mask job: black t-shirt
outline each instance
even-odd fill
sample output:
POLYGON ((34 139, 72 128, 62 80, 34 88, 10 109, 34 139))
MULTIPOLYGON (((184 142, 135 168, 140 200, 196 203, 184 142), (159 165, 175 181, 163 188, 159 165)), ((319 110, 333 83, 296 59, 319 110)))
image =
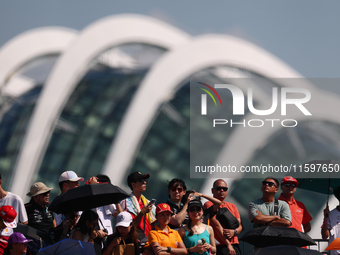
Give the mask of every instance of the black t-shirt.
MULTIPOLYGON (((172 215, 176 215, 177 214, 182 210, 183 206, 182 202, 180 206, 177 206, 179 205, 173 202, 169 199, 168 198, 167 203, 170 207, 173 213, 172 215)), ((187 223, 189 219, 188 214, 186 214, 186 216, 183 222, 181 223, 183 224, 187 224, 187 223)), ((179 226, 171 225, 173 224, 168 224, 168 225, 171 229, 175 229, 180 227, 179 226)))
POLYGON ((53 222, 54 218, 52 213, 50 211, 49 212, 47 207, 43 207, 37 204, 32 198, 30 202, 24 205, 27 213, 28 219, 28 225, 38 230, 48 233, 50 229, 54 227, 53 222))

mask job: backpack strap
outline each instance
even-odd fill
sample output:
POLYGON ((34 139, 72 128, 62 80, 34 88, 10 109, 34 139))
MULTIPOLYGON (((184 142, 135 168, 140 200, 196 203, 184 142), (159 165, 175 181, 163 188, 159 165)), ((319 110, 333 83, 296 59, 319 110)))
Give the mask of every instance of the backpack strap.
POLYGON ((278 199, 275 198, 274 205, 274 215, 278 215, 278 199))

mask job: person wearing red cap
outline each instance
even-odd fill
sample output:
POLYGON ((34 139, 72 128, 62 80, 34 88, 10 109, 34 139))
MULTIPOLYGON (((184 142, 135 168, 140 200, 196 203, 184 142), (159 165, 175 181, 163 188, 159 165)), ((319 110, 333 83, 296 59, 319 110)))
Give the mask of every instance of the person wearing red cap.
MULTIPOLYGON (((13 207, 17 214, 16 213, 15 223, 19 223, 26 224, 28 223, 28 218, 24 204, 22 199, 17 195, 11 192, 7 191, 5 191, 2 187, 3 182, 1 174, 0 175, 0 207, 3 206, 8 205, 13 206, 13 207)), ((14 231, 10 228, 6 228, 1 231, 0 238, 0 255, 3 253, 3 249, 7 246, 7 241, 9 237, 13 232, 14 231)))
POLYGON ((13 232, 12 228, 16 228, 16 224, 15 220, 17 216, 17 213, 13 207, 8 205, 7 205, 0 207, 0 231, 8 233, 9 234, 5 236, 1 236, 0 243, 0 254, 3 254, 8 244, 8 241, 9 237, 13 232))
POLYGON ((286 176, 282 179, 281 184, 281 188, 282 192, 278 199, 287 202, 290 208, 291 212, 292 220, 292 224, 289 228, 294 228, 302 232, 308 233, 311 229, 311 225, 310 222, 312 219, 311 215, 310 215, 305 206, 302 202, 295 200, 294 195, 295 191, 296 193, 296 188, 298 184, 297 180, 291 176, 286 176))
POLYGON ((138 235, 138 239, 140 240, 147 236, 149 232, 152 228, 152 224, 156 221, 155 212, 155 208, 154 203, 150 203, 150 201, 145 198, 142 194, 146 189, 147 183, 147 179, 151 176, 148 174, 143 174, 139 172, 134 172, 129 175, 127 181, 128 185, 132 191, 129 197, 124 200, 120 203, 122 210, 127 211, 130 213, 133 219, 133 224, 136 228, 138 235))
POLYGON ((150 231, 148 237, 148 243, 152 248, 155 254, 159 255, 174 254, 186 254, 187 251, 181 237, 177 231, 173 230, 168 226, 172 213, 170 206, 166 203, 162 203, 157 205, 156 210, 156 216, 158 224, 155 229, 150 231))

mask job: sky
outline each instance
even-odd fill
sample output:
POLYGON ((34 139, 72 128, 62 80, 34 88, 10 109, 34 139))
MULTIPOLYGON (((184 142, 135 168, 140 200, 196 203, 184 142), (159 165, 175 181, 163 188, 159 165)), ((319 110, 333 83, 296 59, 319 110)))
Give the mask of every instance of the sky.
POLYGON ((117 14, 128 13, 140 14, 160 19, 194 36, 205 34, 223 34, 232 35, 251 42, 273 54, 285 62, 302 75, 308 78, 339 78, 340 56, 340 17, 339 13, 340 1, 300 0, 255 0, 218 0, 214 1, 202 0, 160 0, 156 1, 150 0, 126 0, 122 1, 110 0, 91 1, 87 0, 33 0, 29 1, 19 0, 14 1, 0 0, 0 47, 17 35, 31 29, 49 26, 59 26, 82 30, 92 23, 104 17, 117 14))

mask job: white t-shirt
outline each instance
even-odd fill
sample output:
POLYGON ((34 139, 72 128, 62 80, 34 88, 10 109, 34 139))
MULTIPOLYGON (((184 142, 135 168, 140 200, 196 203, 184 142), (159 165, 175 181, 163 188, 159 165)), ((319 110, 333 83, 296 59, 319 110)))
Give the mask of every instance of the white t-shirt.
MULTIPOLYGON (((340 212, 335 208, 330 212, 328 222, 328 229, 330 230, 329 243, 329 244, 337 238, 339 238, 340 236, 340 212)), ((340 250, 331 250, 331 255, 336 255, 340 254, 340 250)))
MULTIPOLYGON (((17 216, 15 220, 16 223, 20 222, 23 223, 27 221, 28 221, 28 219, 25 207, 23 202, 21 198, 17 195, 10 192, 7 192, 7 194, 4 198, 0 199, 0 207, 4 206, 5 205, 9 205, 13 207, 17 213, 17 216)), ((6 228, 1 233, 1 235, 7 236, 13 233, 12 229, 6 228)))
POLYGON ((116 208, 115 204, 109 204, 111 205, 107 205, 103 206, 93 209, 98 215, 100 220, 101 220, 102 224, 99 222, 98 222, 100 229, 103 229, 102 223, 104 226, 104 228, 108 230, 108 235, 109 235, 113 234, 112 221, 112 217, 116 210, 116 208))

